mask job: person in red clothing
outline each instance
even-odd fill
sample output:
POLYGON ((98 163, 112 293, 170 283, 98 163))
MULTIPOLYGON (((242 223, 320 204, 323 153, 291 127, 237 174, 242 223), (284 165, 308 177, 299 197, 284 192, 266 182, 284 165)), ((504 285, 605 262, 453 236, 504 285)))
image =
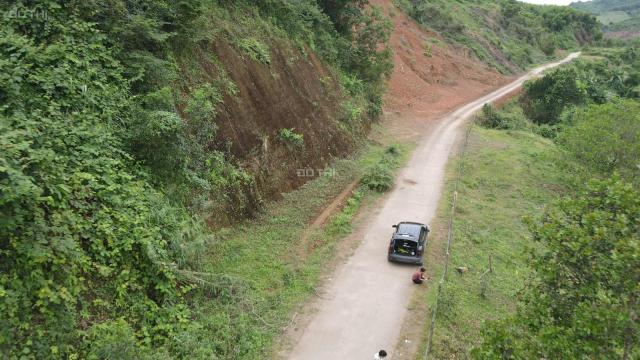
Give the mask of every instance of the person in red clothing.
POLYGON ((425 277, 425 273, 426 269, 423 267, 422 267, 412 275, 412 281, 416 284, 421 284, 426 280, 429 278, 425 277))

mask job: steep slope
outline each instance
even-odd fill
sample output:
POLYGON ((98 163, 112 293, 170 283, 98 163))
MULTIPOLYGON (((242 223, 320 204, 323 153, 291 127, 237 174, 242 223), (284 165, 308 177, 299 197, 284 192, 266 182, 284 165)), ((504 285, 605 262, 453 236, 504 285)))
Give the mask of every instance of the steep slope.
POLYGON ((121 7, 82 5, 82 14, 109 34, 118 58, 130 68, 133 93, 139 100, 141 118, 125 124, 120 130, 130 153, 148 169, 156 186, 163 188, 170 197, 206 217, 212 226, 227 225, 253 215, 261 209, 261 204, 301 185, 310 177, 297 177, 297 170, 303 168, 322 169, 334 158, 346 155, 365 134, 370 122, 378 116, 384 76, 392 66, 384 44, 388 30, 383 19, 364 7, 364 3, 320 4, 314 1, 204 2, 191 0, 191 8, 175 10, 176 15, 162 7, 162 2, 152 2, 153 7, 139 9, 133 2, 121 7), (344 15, 334 20, 324 12, 330 10, 344 15), (342 34, 336 28, 348 25, 342 34))
POLYGON ((439 34, 422 27, 408 16, 391 1, 385 0, 372 0, 372 4, 382 7, 393 21, 394 29, 390 39, 390 45, 394 52, 394 70, 389 80, 387 94, 385 98, 385 110, 393 117, 400 115, 405 120, 403 126, 410 126, 411 119, 424 122, 450 111, 459 105, 474 99, 499 85, 507 82, 508 78, 474 59, 468 50, 451 44, 439 34))
MULTIPOLYGON (((221 345, 218 336, 245 333, 239 324, 222 322, 229 314, 219 307, 235 285, 224 275, 205 273, 199 257, 215 241, 203 218, 213 228, 248 218, 260 209, 261 202, 303 183, 296 175, 299 167, 323 168, 333 157, 347 154, 380 112, 383 80, 392 67, 384 44, 389 29, 378 15, 359 3, 336 5, 331 2, 295 1, 118 0, 105 2, 69 1, 2 2, 0 8, 6 20, 0 26, 0 271, 0 357, 34 359, 86 358, 144 359, 149 358, 231 358, 260 352, 252 342, 241 350, 221 345), (200 339, 217 331, 221 331, 203 344, 200 339), (201 318, 207 309, 211 315, 205 322, 201 318), (327 11, 342 15, 332 20, 327 11)), ((241 304, 229 302, 244 315, 241 304)), ((251 332, 244 341, 256 340, 251 332)))
MULTIPOLYGON (((234 85, 234 92, 224 95, 214 119, 216 134, 209 146, 225 153, 226 157, 234 159, 242 170, 255 179, 255 189, 246 189, 235 194, 251 202, 249 196, 255 192, 263 200, 269 200, 298 187, 311 178, 298 176, 298 169, 322 169, 335 158, 344 156, 354 149, 357 139, 365 135, 369 120, 364 116, 352 119, 351 130, 343 120, 344 104, 350 100, 338 81, 338 74, 324 63, 308 48, 299 49, 288 44, 281 38, 263 40, 269 51, 269 63, 262 63, 254 60, 223 39, 215 40, 207 50, 209 58, 214 54, 216 62, 212 64, 204 55, 190 71, 208 75, 214 83, 218 72, 222 70, 234 85), (296 136, 300 136, 300 141, 296 142, 296 136)), ((225 223, 251 214, 246 212, 230 213, 231 207, 201 209, 211 214, 211 223, 225 223)), ((197 88, 197 81, 186 86, 188 92, 183 96, 189 96, 190 89, 197 88)), ((353 103, 356 108, 360 109, 361 104, 353 103)))

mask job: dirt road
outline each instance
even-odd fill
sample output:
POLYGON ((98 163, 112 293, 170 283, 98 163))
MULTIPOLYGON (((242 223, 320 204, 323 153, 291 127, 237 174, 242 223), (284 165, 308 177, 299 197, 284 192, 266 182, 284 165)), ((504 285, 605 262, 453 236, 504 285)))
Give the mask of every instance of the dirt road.
POLYGON ((494 101, 518 88, 524 81, 541 73, 547 69, 575 59, 580 53, 573 53, 562 61, 539 67, 508 85, 466 105, 441 119, 431 132, 424 134, 410 161, 397 177, 395 186, 375 219, 371 221, 369 228, 358 249, 336 272, 332 280, 327 286, 327 296, 319 301, 319 311, 315 314, 289 356, 290 359, 308 360, 319 359, 370 359, 378 349, 391 349, 395 346, 413 289, 410 276, 416 267, 388 263, 386 257, 388 243, 392 230, 391 225, 401 221, 416 221, 428 224, 434 216, 441 193, 446 162, 466 120, 486 103, 494 101))

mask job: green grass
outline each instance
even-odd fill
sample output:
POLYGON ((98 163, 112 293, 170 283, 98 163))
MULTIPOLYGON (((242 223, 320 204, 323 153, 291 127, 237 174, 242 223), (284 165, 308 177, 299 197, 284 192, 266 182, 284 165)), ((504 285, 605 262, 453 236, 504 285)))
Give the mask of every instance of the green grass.
POLYGON ((309 182, 298 190, 284 195, 282 200, 270 204, 259 218, 215 233, 214 240, 204 246, 193 260, 193 268, 203 269, 193 276, 202 281, 199 289, 192 295, 193 309, 200 309, 192 325, 202 330, 190 328, 187 342, 196 347, 200 344, 213 345, 215 354, 223 358, 262 359, 265 350, 273 347, 274 338, 281 334, 291 318, 294 309, 313 295, 321 275, 329 264, 341 239, 351 231, 351 220, 363 203, 369 203, 380 195, 361 185, 347 201, 342 210, 332 216, 325 227, 314 232, 308 239, 307 244, 298 243, 308 226, 324 207, 347 185, 361 176, 365 169, 385 158, 395 172, 408 158, 410 145, 391 146, 398 155, 390 157, 388 153, 390 146, 378 145, 368 145, 354 158, 337 161, 329 173, 334 176, 321 176, 309 182))
POLYGON ((622 11, 610 11, 604 13, 597 16, 597 19, 602 23, 606 25, 609 25, 613 23, 618 23, 626 20, 630 18, 632 18, 626 12, 622 11))
POLYGON ((611 25, 605 27, 606 31, 610 32, 623 31, 636 32, 640 32, 640 16, 636 16, 627 19, 623 21, 615 23, 611 25))
MULTIPOLYGON (((434 338, 433 358, 442 359, 467 358, 471 348, 478 343, 481 324, 484 320, 501 318, 514 310, 518 291, 522 288, 527 272, 525 249, 532 244, 528 230, 523 221, 523 216, 535 216, 563 190, 560 170, 556 165, 557 151, 553 143, 529 132, 490 130, 475 126, 470 137, 468 150, 464 162, 464 172, 459 185, 456 217, 454 223, 454 236, 449 266, 450 271, 441 299, 434 338), (485 296, 481 296, 482 282, 479 277, 488 269, 490 255, 493 259, 493 273, 486 276, 485 296), (456 271, 456 267, 469 267, 469 272, 460 274, 456 271)), ((446 246, 446 231, 455 175, 459 165, 459 159, 449 166, 448 181, 437 218, 433 225, 433 243, 446 246)), ((436 287, 432 286, 429 292, 422 292, 429 304, 434 304, 436 287)), ((436 278, 441 277, 442 269, 441 265, 436 278)), ((425 335, 428 330, 429 322, 425 322, 425 335)), ((441 251, 433 248, 430 252, 441 251)))

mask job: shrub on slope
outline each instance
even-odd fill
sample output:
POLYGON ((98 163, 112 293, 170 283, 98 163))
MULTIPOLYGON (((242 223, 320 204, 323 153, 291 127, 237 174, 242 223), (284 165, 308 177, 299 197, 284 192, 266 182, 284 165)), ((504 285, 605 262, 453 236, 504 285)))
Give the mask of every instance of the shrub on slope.
POLYGON ((54 4, 48 3, 46 22, 12 17, 0 30, 1 73, 0 138, 0 298, 0 353, 9 358, 57 358, 85 353, 87 343, 80 340, 97 324, 108 323, 111 319, 125 318, 143 343, 149 344, 159 341, 173 332, 188 313, 179 303, 179 290, 171 267, 170 244, 177 239, 180 221, 187 219, 183 213, 164 204, 163 197, 147 183, 145 174, 136 167, 110 128, 124 112, 129 102, 122 68, 104 44, 106 39, 92 25, 81 20, 54 4), (163 208, 172 216, 160 219, 153 215, 163 208))

